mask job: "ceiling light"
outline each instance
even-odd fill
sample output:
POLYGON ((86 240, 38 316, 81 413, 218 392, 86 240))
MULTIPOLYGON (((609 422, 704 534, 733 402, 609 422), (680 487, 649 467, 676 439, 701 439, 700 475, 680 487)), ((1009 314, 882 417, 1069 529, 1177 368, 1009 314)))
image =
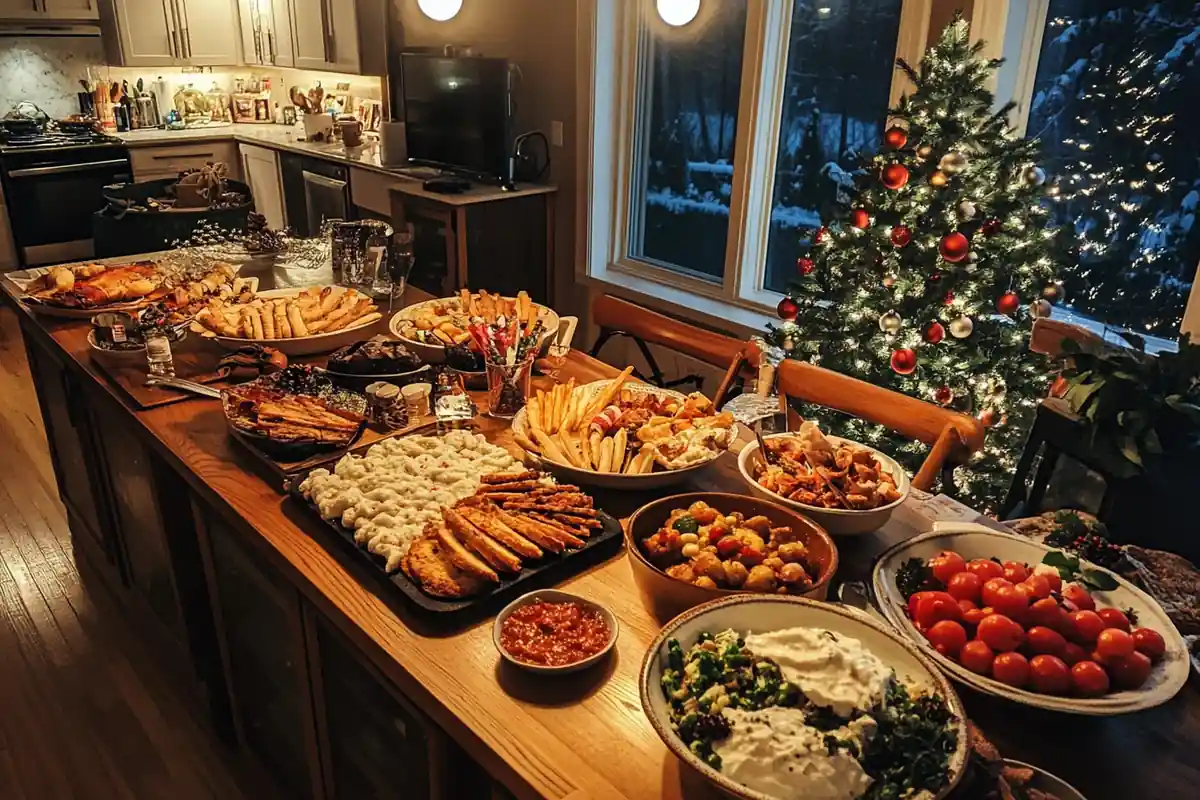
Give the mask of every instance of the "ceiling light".
POLYGON ((434 20, 441 22, 450 20, 457 15, 462 8, 463 0, 417 0, 418 6, 425 15, 434 20))
POLYGON ((657 11, 661 19, 669 25, 678 27, 688 24, 696 18, 699 10, 700 0, 656 0, 657 11))
POLYGON ((822 16, 826 16, 831 15, 832 11, 831 7, 827 6, 822 6, 817 8, 818 15, 822 16))

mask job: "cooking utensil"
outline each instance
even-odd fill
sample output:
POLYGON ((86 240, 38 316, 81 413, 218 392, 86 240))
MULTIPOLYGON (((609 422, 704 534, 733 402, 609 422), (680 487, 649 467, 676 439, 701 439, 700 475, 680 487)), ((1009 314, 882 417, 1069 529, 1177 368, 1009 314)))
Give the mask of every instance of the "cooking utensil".
POLYGON ((185 379, 165 376, 147 376, 145 386, 172 388, 192 393, 203 397, 221 399, 221 391, 217 389, 185 379))

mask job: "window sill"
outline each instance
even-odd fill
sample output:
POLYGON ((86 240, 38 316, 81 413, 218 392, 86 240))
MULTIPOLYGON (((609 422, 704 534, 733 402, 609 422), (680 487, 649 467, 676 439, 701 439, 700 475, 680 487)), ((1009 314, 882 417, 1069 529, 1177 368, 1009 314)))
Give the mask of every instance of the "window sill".
POLYGON ((759 309, 708 296, 689 290, 646 278, 610 266, 600 270, 594 270, 582 279, 590 288, 620 296, 666 314, 744 339, 765 333, 767 323, 778 320, 774 315, 759 309))

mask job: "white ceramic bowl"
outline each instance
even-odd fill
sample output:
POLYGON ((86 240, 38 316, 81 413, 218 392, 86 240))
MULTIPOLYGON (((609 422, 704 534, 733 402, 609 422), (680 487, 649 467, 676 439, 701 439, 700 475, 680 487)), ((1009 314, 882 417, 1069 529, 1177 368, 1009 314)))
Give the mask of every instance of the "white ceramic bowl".
POLYGON ((898 569, 909 558, 927 559, 944 550, 953 550, 969 561, 975 558, 994 558, 1024 562, 1031 565, 1041 563, 1046 553, 1056 549, 1013 534, 1007 534, 969 523, 936 523, 934 531, 903 542, 886 551, 877 561, 873 573, 873 588, 883 614, 903 635, 920 646, 953 678, 978 690, 1022 704, 1056 711, 1101 716, 1108 716, 1148 709, 1168 701, 1185 685, 1191 665, 1185 642, 1162 608, 1148 595, 1118 575, 1095 565, 1087 566, 1112 575, 1119 585, 1113 591, 1092 593, 1098 607, 1133 608, 1141 626, 1153 628, 1163 636, 1167 648, 1164 658, 1156 664, 1147 683, 1138 689, 1113 692, 1098 698, 1083 698, 1047 695, 1015 688, 972 672, 954 661, 937 653, 908 618, 905 609, 907 604, 894 582, 898 569))
MULTIPOLYGON (((426 343, 407 338, 400 333, 402 322, 414 319, 426 309, 438 305, 445 305, 457 300, 457 296, 448 298, 438 298, 407 306, 395 314, 389 322, 389 330, 392 336, 400 341, 411 350, 416 353, 427 363, 440 363, 444 361, 446 348, 442 345, 426 343)), ((535 303, 538 313, 538 317, 543 323, 545 330, 542 340, 542 345, 557 335, 560 324, 559 315, 552 309, 541 304, 535 303)), ((503 298, 510 300, 515 298, 503 298)))
MULTIPOLYGON (((754 479, 754 468, 763 463, 757 441, 747 444, 738 455, 738 467, 742 477, 755 495, 791 507, 811 517, 824 527, 831 535, 849 536, 870 533, 882 527, 888 520, 895 509, 901 505, 908 496, 911 488, 911 478, 893 458, 871 447, 836 436, 826 435, 827 440, 836 445, 846 443, 870 450, 879 461, 884 471, 890 474, 895 480, 900 497, 892 503, 868 510, 832 509, 813 506, 793 501, 763 487, 754 479)), ((788 432, 763 436, 767 440, 795 435, 788 432)))
POLYGON ((956 717, 957 748, 949 760, 949 783, 937 796, 945 797, 960 780, 967 762, 969 747, 965 711, 952 686, 920 649, 862 612, 842 606, 800 598, 743 594, 709 602, 685 612, 668 623, 650 644, 642 665, 639 684, 642 707, 656 732, 673 754, 731 796, 745 800, 774 800, 741 786, 697 758, 672 729, 669 706, 661 690, 667 640, 678 639, 685 650, 703 633, 733 629, 744 635, 749 632, 766 632, 797 627, 822 628, 856 638, 894 670, 898 679, 907 686, 941 694, 956 717))
POLYGON ((146 352, 144 344, 140 347, 122 350, 105 349, 97 346, 94 331, 89 329, 87 336, 92 356, 110 363, 123 363, 146 362, 146 352))
MULTIPOLYGON (((725 451, 714 453, 710 459, 681 469, 671 470, 662 470, 640 475, 629 475, 617 473, 601 473, 550 460, 528 451, 524 451, 526 463, 533 467, 548 471, 567 482, 586 485, 598 488, 634 491, 647 491, 668 488, 682 483, 716 461, 725 451)), ((677 391, 655 387, 639 382, 627 381, 621 389, 672 397, 682 401, 687 396, 677 391)), ((526 409, 522 408, 513 419, 511 429, 531 438, 526 417, 526 409)), ((609 385, 612 380, 601 380, 586 384, 583 388, 596 393, 609 385)))
MULTIPOLYGON (((250 344, 256 344, 274 348, 288 356, 303 356, 330 352, 366 338, 369 330, 376 324, 357 322, 346 328, 330 333, 320 333, 303 337, 295 337, 283 339, 247 339, 216 335, 210 337, 232 351, 250 344)), ((307 289, 298 288, 269 290, 257 293, 256 297, 266 300, 298 296, 307 289)))
POLYGON ((493 643, 503 659, 520 668, 538 673, 558 675, 571 673, 583 670, 599 662, 613 649, 619 633, 619 624, 616 616, 606 608, 594 602, 573 594, 556 590, 545 589, 530 592, 519 597, 500 611, 493 624, 493 643), (574 602, 586 608, 598 611, 609 627, 610 635, 605 647, 595 654, 581 661, 561 666, 547 666, 520 661, 507 652, 501 644, 501 635, 503 622, 516 610, 537 601, 542 601, 555 603, 574 602))

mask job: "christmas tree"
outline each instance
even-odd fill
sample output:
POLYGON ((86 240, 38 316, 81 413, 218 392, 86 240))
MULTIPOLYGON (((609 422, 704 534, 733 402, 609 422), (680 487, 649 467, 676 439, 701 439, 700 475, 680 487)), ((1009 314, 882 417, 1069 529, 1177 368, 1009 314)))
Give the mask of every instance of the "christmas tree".
POLYGON ((1200 228, 1193 221, 1200 198, 1200 142, 1187 132, 1198 118, 1195 101, 1200 85, 1196 59, 1200 52, 1200 5, 1191 0, 1146 3, 1144 8, 1131 7, 1127 0, 1058 0, 1049 22, 1030 117, 1030 133, 1055 143, 1049 165, 1065 179, 1054 218, 1073 228, 1080 259, 1063 277, 1070 305, 1111 324, 1174 339, 1177 334, 1200 254, 1200 228))
MULTIPOLYGON (((1015 138, 1007 123, 1008 107, 995 112, 987 81, 1000 61, 980 59, 981 44, 969 44, 967 23, 960 18, 950 24, 916 69, 898 60, 916 88, 892 109, 882 152, 864 162, 851 204, 814 233, 808 253, 798 260, 796 278, 778 309, 782 322, 771 326, 768 339, 791 356, 978 417, 989 429, 985 450, 955 475, 960 497, 980 509, 994 509, 1007 487, 1038 399, 1045 396, 1048 380, 1046 361, 1028 350, 1031 319, 1047 314, 1062 288, 1055 280, 1058 237, 1046 227, 1046 196, 1055 191, 1036 162, 1037 142, 1015 138)), ((885 449, 915 471, 927 449, 922 444, 899 439, 882 427, 815 409, 803 410, 833 433, 885 449)))

